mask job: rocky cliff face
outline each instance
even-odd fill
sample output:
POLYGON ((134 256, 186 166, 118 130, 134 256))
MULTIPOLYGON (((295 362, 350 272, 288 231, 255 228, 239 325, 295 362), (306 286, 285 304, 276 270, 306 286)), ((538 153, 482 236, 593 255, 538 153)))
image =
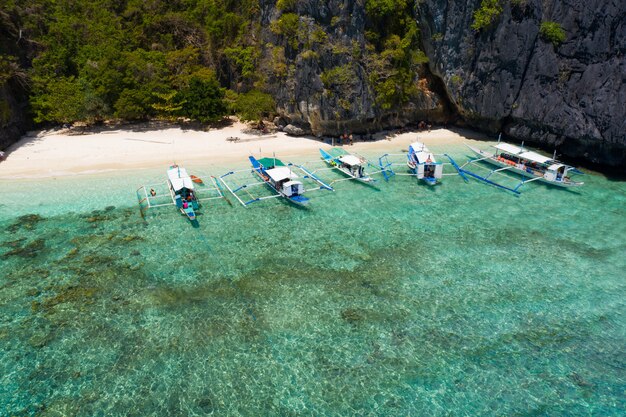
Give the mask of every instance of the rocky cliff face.
POLYGON ((28 108, 28 98, 26 90, 27 78, 26 74, 22 69, 22 64, 28 61, 26 54, 27 47, 23 46, 24 42, 21 38, 19 31, 9 15, 0 12, 0 150, 4 150, 20 138, 32 124, 28 108))
POLYGON ((391 107, 381 105, 372 77, 377 67, 386 63, 374 62, 371 45, 366 38, 368 27, 364 0, 332 0, 325 2, 304 0, 296 2, 291 10, 278 10, 273 1, 263 2, 262 24, 264 28, 262 34, 269 47, 265 52, 265 67, 274 69, 268 75, 268 88, 276 99, 281 114, 289 121, 303 127, 306 132, 323 135, 337 135, 345 132, 364 133, 426 120, 443 122, 449 119, 449 110, 446 103, 437 92, 437 82, 428 76, 428 68, 420 64, 415 64, 411 82, 415 87, 410 99, 391 107), (299 17, 297 33, 289 37, 276 30, 276 24, 285 13, 296 13, 299 17))
POLYGON ((521 0, 501 1, 503 11, 492 24, 478 32, 471 29, 474 11, 480 4, 480 0, 468 1, 424 0, 418 2, 418 14, 424 47, 429 58, 431 71, 444 81, 448 95, 460 114, 470 125, 493 132, 501 130, 515 139, 536 142, 548 148, 554 147, 566 155, 615 166, 626 163, 626 12, 623 1, 589 0, 521 0), (555 45, 540 35, 540 25, 544 21, 558 22, 565 31, 565 40, 555 45))
MULTIPOLYGON (((533 142, 547 149, 590 162, 618 166, 626 164, 626 12, 622 0, 500 0, 501 11, 491 24, 478 31, 472 29, 474 11, 481 6, 481 0, 415 0, 414 16, 421 30, 421 42, 429 60, 428 64, 415 68, 414 82, 420 92, 404 103, 391 109, 384 109, 377 103, 366 57, 358 52, 366 50, 366 19, 364 1, 332 0, 328 2, 298 1, 295 10, 307 31, 306 39, 319 27, 328 35, 323 43, 304 46, 303 37, 291 48, 286 44, 284 59, 286 70, 283 78, 269 77, 269 84, 284 115, 316 134, 336 134, 346 130, 363 131, 403 125, 425 119, 436 122, 456 120, 482 130, 494 133, 502 131, 514 140, 533 142), (565 41, 555 44, 539 34, 541 22, 559 23, 565 32, 565 41), (343 84, 323 82, 323 74, 337 67, 348 67, 352 70, 343 84)), ((283 14, 269 1, 264 4, 263 25, 267 28, 283 14)), ((267 29, 262 32, 269 42, 279 46, 282 40, 267 29)))

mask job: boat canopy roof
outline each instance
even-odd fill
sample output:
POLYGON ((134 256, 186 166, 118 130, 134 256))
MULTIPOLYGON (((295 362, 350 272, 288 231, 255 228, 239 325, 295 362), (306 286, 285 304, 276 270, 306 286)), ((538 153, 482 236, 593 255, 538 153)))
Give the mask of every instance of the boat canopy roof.
POLYGON ((331 156, 335 158, 340 157, 344 155, 348 155, 349 153, 343 149, 342 148, 334 147, 335 148, 331 148, 328 152, 331 156))
POLYGON ((275 182, 282 181, 286 179, 294 179, 299 177, 292 172, 289 168, 284 166, 279 167, 270 169, 265 171, 267 175, 269 175, 271 179, 275 182))
POLYGON ((513 145, 506 143, 497 143, 494 147, 499 150, 516 155, 524 151, 523 150, 523 149, 514 145, 513 145))
POLYGON ((191 190, 195 189, 193 183, 186 170, 186 169, 179 167, 172 167, 167 172, 168 178, 170 181, 175 192, 185 188, 191 190))
POLYGON ((340 156, 339 160, 344 163, 350 166, 354 166, 361 165, 361 160, 357 157, 353 155, 345 155, 341 157, 340 156))
POLYGON ((302 182, 298 181, 289 181, 283 184, 284 187, 289 187, 293 185, 302 185, 302 182))
POLYGON ((428 148, 422 143, 418 141, 413 143, 409 146, 409 149, 416 153, 421 151, 428 152, 429 152, 428 148))
POLYGON ((547 157, 531 151, 527 151, 517 155, 521 158, 535 162, 543 164, 549 161, 553 161, 551 157, 547 157))
POLYGON ((569 168, 569 167, 563 164, 558 163, 554 163, 547 167, 547 170, 552 171, 557 171, 558 169, 562 167, 569 168))
POLYGON ((418 163, 435 162, 436 162, 434 157, 432 153, 431 153, 426 150, 426 152, 417 152, 415 153, 415 157, 418 163))
POLYGON ((281 167, 286 165, 281 161, 279 159, 266 157, 267 158, 262 158, 257 160, 264 168, 271 167, 281 167))

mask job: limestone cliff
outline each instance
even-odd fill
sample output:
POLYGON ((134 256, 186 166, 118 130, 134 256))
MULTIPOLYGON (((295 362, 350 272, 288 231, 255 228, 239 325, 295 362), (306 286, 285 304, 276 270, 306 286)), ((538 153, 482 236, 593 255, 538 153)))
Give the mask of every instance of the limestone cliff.
POLYGON ((19 139, 32 124, 28 110, 27 81, 26 73, 22 66, 27 59, 25 51, 27 48, 22 46, 24 42, 21 38, 19 30, 13 22, 12 17, 0 11, 0 150, 4 150, 19 139))
POLYGON ((435 75, 443 79, 450 99, 460 114, 470 125, 493 132, 501 130, 515 139, 536 142, 550 149, 555 147, 565 155, 614 166, 626 164, 626 6, 622 0, 521 0, 501 1, 502 11, 490 25, 479 31, 471 29, 474 10, 480 6, 480 0, 467 1, 423 0, 418 2, 418 14, 424 47, 430 59, 430 68, 435 75), (554 43, 540 35, 541 22, 557 22, 563 29, 566 37, 562 43, 554 43))
MULTIPOLYGON (((262 33, 267 46, 265 52, 265 67, 269 69, 267 89, 275 96, 281 113, 288 119, 314 134, 334 135, 349 131, 356 133, 370 132, 389 127, 399 127, 422 120, 447 121, 450 113, 447 103, 437 91, 437 81, 428 76, 428 68, 419 62, 419 58, 410 62, 412 73, 403 86, 398 85, 382 99, 379 84, 386 82, 385 76, 395 76, 399 70, 397 63, 383 57, 380 52, 373 49, 373 41, 367 37, 372 31, 372 19, 366 15, 365 0, 332 0, 325 2, 302 0, 296 2, 291 10, 278 10, 274 2, 263 2, 262 33), (296 33, 289 37, 275 27, 288 12, 299 15, 296 33), (403 89, 410 90, 405 97, 391 97, 387 103, 381 102, 403 89)), ((408 19, 414 20, 412 3, 408 2, 408 19)), ((395 36, 408 38, 401 28, 395 36)), ((384 22, 385 16, 379 19, 384 22)))
MULTIPOLYGON (((314 133, 335 134, 345 130, 362 131, 402 125, 424 119, 432 121, 458 121, 488 132, 503 132, 514 140, 532 142, 549 150, 556 149, 566 156, 612 166, 623 166, 626 162, 626 10, 622 0, 499 0, 500 12, 489 25, 479 30, 473 29, 474 13, 481 5, 481 0, 416 0, 412 11, 421 31, 421 44, 430 62, 423 66, 416 66, 413 80, 419 93, 393 108, 382 108, 376 99, 366 51, 367 18, 364 1, 334 0, 323 2, 298 1, 295 9, 309 36, 319 27, 328 35, 324 43, 318 44, 298 40, 291 46, 285 44, 285 73, 283 78, 269 78, 269 88, 275 95, 281 111, 314 133), (565 31, 563 42, 553 42, 540 35, 541 22, 555 22, 565 31), (323 82, 323 75, 337 67, 350 69, 349 76, 334 83, 323 82)), ((268 29, 283 13, 270 1, 265 3, 263 18, 264 35, 273 45, 281 45, 281 39, 268 29)))

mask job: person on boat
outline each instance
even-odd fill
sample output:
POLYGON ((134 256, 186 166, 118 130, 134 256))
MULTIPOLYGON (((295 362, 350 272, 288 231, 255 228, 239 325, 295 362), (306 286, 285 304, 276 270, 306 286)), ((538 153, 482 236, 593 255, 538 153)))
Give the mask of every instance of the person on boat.
POLYGON ((187 201, 183 201, 183 206, 182 204, 183 209, 187 209, 189 205, 188 205, 187 201))
POLYGON ((156 196, 156 191, 152 188, 150 191, 151 196, 154 196, 152 197, 156 196))

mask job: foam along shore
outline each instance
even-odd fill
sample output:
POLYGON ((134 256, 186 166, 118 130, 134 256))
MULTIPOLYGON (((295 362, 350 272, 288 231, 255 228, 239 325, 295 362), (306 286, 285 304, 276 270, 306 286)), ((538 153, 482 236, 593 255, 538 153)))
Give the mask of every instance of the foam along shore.
MULTIPOLYGON (((293 137, 280 132, 263 135, 251 134, 245 124, 236 122, 227 127, 205 131, 197 130, 186 130, 175 126, 158 129, 131 127, 78 134, 66 130, 31 132, 7 150, 6 160, 0 162, 0 179, 38 178, 142 168, 152 168, 173 163, 185 164, 191 163, 222 167, 246 161, 248 155, 262 153, 269 156, 273 153, 285 160, 310 156, 315 160, 318 155, 318 148, 324 144, 320 139, 312 137, 293 137)), ((430 131, 410 132, 386 135, 382 133, 373 136, 375 140, 365 142, 355 141, 350 150, 365 153, 383 152, 393 149, 405 148, 419 136, 420 140, 428 145, 461 144, 467 137, 446 129, 434 129, 430 131)))

